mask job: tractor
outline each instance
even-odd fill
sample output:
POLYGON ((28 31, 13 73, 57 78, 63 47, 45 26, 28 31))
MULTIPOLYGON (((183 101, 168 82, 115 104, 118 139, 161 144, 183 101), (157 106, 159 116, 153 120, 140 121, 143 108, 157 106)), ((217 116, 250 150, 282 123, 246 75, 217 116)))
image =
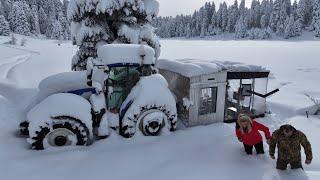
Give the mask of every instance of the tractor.
POLYGON ((89 145, 98 139, 107 138, 113 131, 125 138, 131 138, 138 134, 146 136, 157 136, 171 132, 176 130, 177 124, 177 113, 175 97, 169 89, 168 84, 164 77, 160 75, 155 67, 156 60, 154 51, 151 47, 144 45, 122 44, 108 44, 100 46, 97 50, 97 58, 89 58, 87 62, 87 70, 61 73, 49 77, 40 82, 39 87, 39 91, 25 112, 25 120, 20 125, 20 133, 28 137, 27 141, 31 144, 32 149, 40 150, 49 147, 57 147, 75 145, 89 145))

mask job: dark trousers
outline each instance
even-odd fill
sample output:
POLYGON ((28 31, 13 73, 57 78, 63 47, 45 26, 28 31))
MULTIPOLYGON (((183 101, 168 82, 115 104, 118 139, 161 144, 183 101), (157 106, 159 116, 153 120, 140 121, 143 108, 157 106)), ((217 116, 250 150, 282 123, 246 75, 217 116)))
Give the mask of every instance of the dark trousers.
MULTIPOLYGON (((264 154, 263 141, 261 141, 261 142, 254 145, 255 149, 257 154, 264 154)), ((253 148, 253 146, 252 145, 248 145, 244 144, 244 147, 247 154, 252 154, 253 148)))
POLYGON ((277 160, 277 164, 276 168, 280 170, 285 170, 287 169, 287 165, 289 164, 291 165, 291 169, 299 169, 299 168, 303 169, 301 162, 301 160, 289 161, 279 159, 277 160))

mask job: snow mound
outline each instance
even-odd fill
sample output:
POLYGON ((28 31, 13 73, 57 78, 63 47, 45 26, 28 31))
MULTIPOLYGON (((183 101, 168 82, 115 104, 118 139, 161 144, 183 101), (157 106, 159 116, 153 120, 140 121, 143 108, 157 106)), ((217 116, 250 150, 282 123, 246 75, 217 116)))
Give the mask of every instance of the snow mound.
POLYGON ((127 44, 108 44, 106 45, 100 46, 98 49, 98 57, 106 64, 128 63, 143 64, 155 64, 155 54, 154 50, 150 47, 145 45, 127 44))
POLYGON ((250 65, 242 63, 226 61, 207 60, 193 59, 181 59, 173 60, 163 59, 159 59, 157 62, 157 66, 158 68, 167 70, 175 72, 187 77, 197 76, 201 75, 214 73, 223 71, 238 72, 264 72, 269 71, 265 68, 260 66, 252 65, 250 65))
POLYGON ((77 71, 73 72, 67 72, 61 73, 54 75, 48 77, 40 82, 39 86, 39 90, 42 91, 49 91, 53 92, 62 90, 62 89, 66 91, 73 90, 75 89, 73 88, 78 88, 80 87, 87 88, 89 87, 86 82, 87 82, 86 71, 77 71))
MULTIPOLYGON (((79 96, 73 94, 63 93, 55 94, 50 96, 37 105, 27 113, 27 118, 29 122, 29 127, 30 137, 36 136, 36 131, 40 131, 40 126, 50 126, 53 122, 52 118, 62 116, 68 116, 79 119, 85 124, 91 134, 92 130, 91 106, 92 105, 85 99, 79 96)), ((92 134, 89 135, 92 137, 92 134)))

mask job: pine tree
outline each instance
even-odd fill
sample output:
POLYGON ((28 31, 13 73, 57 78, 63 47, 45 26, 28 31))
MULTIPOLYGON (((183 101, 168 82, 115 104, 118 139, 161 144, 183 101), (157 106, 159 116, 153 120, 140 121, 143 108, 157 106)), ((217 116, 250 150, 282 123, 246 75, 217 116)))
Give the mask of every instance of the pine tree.
POLYGON ((251 6, 251 16, 252 14, 251 21, 251 26, 254 27, 260 27, 261 12, 260 7, 260 2, 256 0, 253 0, 251 6))
POLYGON ((226 2, 225 1, 222 5, 221 20, 221 28, 223 32, 226 32, 227 28, 228 20, 228 11, 226 2))
POLYGON ((160 46, 158 37, 154 33, 154 29, 151 24, 152 19, 158 14, 158 2, 154 0, 134 0, 136 1, 128 0, 123 0, 123 3, 118 4, 110 3, 105 3, 105 0, 97 0, 93 1, 89 0, 74 0, 69 2, 68 13, 68 17, 71 22, 72 35, 73 43, 79 46, 79 50, 73 59, 72 66, 73 70, 81 70, 86 69, 86 62, 89 57, 95 58, 97 55, 96 48, 97 50, 97 44, 110 43, 116 42, 119 43, 142 44, 146 44, 155 49, 157 58, 160 54, 160 46))
POLYGON ((268 27, 268 23, 267 16, 266 15, 262 15, 261 18, 260 23, 260 27, 263 28, 267 28, 268 27))
POLYGON ((189 22, 186 26, 186 37, 189 38, 191 37, 191 26, 189 22))
POLYGON ((239 20, 237 22, 235 28, 235 38, 237 38, 238 39, 247 37, 247 24, 244 17, 242 15, 239 20))
POLYGON ((27 16, 24 8, 25 4, 24 4, 25 2, 20 0, 13 3, 12 8, 12 10, 9 15, 9 19, 11 28, 13 31, 13 32, 24 35, 29 35, 30 33, 30 25, 28 22, 27 16))
POLYGON ((281 1, 279 0, 275 0, 275 2, 273 4, 272 10, 273 8, 270 18, 270 26, 273 31, 277 31, 277 28, 278 22, 280 18, 281 5, 281 1))
POLYGON ((245 0, 241 0, 241 2, 239 6, 239 15, 244 17, 246 13, 245 0))
POLYGON ((48 12, 47 20, 47 24, 45 32, 45 35, 49 38, 53 37, 54 36, 53 33, 54 25, 57 19, 56 16, 57 16, 57 12, 54 4, 54 1, 49 1, 47 2, 47 6, 46 8, 48 12))
POLYGON ((0 1, 0 15, 3 15, 4 13, 4 7, 2 1, 0 1))
POLYGON ((270 39, 272 36, 272 29, 271 31, 270 27, 268 27, 266 28, 260 29, 259 35, 259 39, 270 39))
POLYGON ((310 26, 312 19, 312 0, 300 0, 298 4, 297 11, 297 15, 302 27, 304 28, 310 26))
POLYGON ((38 12, 39 23, 40 31, 41 34, 45 34, 45 33, 47 29, 48 24, 48 20, 47 15, 42 7, 41 6, 38 12))
POLYGON ((316 37, 320 37, 320 0, 315 0, 313 8, 313 16, 312 25, 313 31, 316 37))
POLYGON ((31 13, 30 26, 31 33, 36 34, 40 34, 40 28, 38 14, 38 10, 36 5, 32 5, 30 13, 31 13))
POLYGON ((1 13, 7 20, 12 9, 13 0, 1 0, 0 3, 2 13, 1 11, 0 15, 1 13))
POLYGON ((285 27, 284 38, 288 39, 288 38, 296 36, 296 34, 294 26, 295 20, 294 22, 294 17, 293 15, 289 16, 291 17, 287 16, 286 23, 285 22, 286 26, 285 27))
POLYGON ((56 20, 53 25, 52 33, 50 38, 52 39, 56 39, 60 40, 65 39, 65 36, 63 27, 62 27, 60 22, 57 20, 56 20))
POLYGON ((276 34, 279 36, 283 36, 285 32, 286 25, 287 15, 288 17, 287 12, 287 6, 285 2, 283 2, 281 6, 278 22, 277 21, 276 34))
POLYGON ((3 15, 0 15, 0 36, 9 36, 10 34, 10 29, 9 24, 3 15))
POLYGON ((202 22, 201 26, 200 37, 200 38, 204 38, 204 37, 206 33, 205 26, 205 22, 202 22))
POLYGON ((295 21, 298 17, 297 13, 298 5, 297 0, 294 0, 294 1, 291 8, 291 12, 294 16, 295 21))
POLYGON ((235 32, 235 27, 237 20, 237 19, 239 15, 238 4, 237 0, 235 0, 233 5, 229 8, 228 15, 228 21, 227 28, 228 32, 233 33, 235 32))
POLYGON ((218 10, 216 14, 216 26, 218 29, 222 29, 222 12, 223 6, 221 2, 218 10))

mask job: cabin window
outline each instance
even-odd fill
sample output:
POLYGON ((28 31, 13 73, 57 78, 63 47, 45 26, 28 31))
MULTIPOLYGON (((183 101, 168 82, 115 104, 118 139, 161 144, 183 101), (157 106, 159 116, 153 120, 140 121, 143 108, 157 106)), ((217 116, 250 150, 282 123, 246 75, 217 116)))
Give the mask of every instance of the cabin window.
POLYGON ((216 113, 217 95, 217 87, 211 87, 209 88, 204 88, 200 90, 200 98, 199 111, 199 115, 205 115, 209 114, 216 113))

